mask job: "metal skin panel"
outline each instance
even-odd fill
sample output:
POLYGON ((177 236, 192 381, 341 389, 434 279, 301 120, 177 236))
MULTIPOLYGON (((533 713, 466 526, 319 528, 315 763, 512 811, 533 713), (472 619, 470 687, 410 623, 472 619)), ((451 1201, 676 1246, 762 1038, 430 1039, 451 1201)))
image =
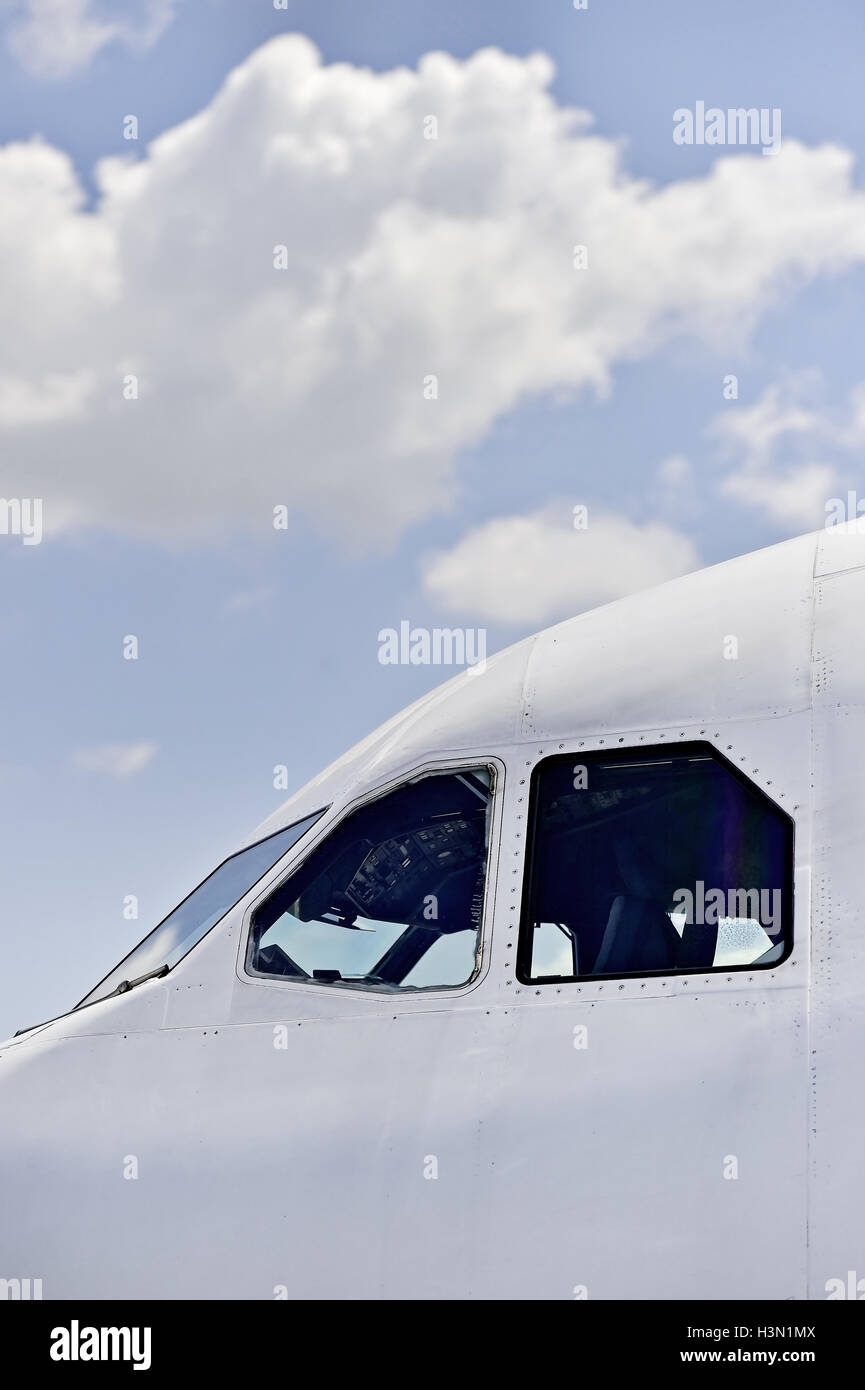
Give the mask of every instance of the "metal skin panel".
POLYGON ((863 780, 850 740, 858 726, 863 659, 855 630, 864 573, 853 566, 821 582, 815 631, 811 584, 820 537, 810 537, 707 571, 552 629, 447 684, 372 735, 284 805, 250 840, 328 804, 325 817, 169 975, 50 1023, 0 1048, 0 1276, 42 1278, 45 1297, 239 1297, 822 1298, 827 1278, 864 1264, 862 1216, 851 1211, 862 1168, 863 1121, 854 1096, 863 1038, 861 910, 854 886, 863 780), (514 975, 531 770, 548 755, 708 741, 796 821, 794 954, 776 969, 526 987, 514 975), (245 938, 253 906, 360 800, 423 769, 491 760, 498 782, 480 974, 462 990, 386 994, 247 976, 245 938), (737 635, 739 658, 726 662, 720 644, 737 635), (134 1156, 138 1178, 122 1176, 134 1156), (732 1156, 739 1177, 723 1176, 732 1156))
MULTIPOLYGON (((865 569, 852 567, 817 582, 815 598, 816 619, 813 670, 814 892, 810 1010, 811 1092, 811 1297, 823 1298, 832 1279, 848 1284, 848 1272, 855 1271, 855 1283, 865 1279, 865 1208, 862 1185, 865 1172, 865 1128, 861 1100, 861 1081, 865 1042, 865 919, 861 888, 863 827, 865 823, 865 625, 865 569)), ((865 1282, 861 1282, 859 1297, 865 1295, 865 1282)))

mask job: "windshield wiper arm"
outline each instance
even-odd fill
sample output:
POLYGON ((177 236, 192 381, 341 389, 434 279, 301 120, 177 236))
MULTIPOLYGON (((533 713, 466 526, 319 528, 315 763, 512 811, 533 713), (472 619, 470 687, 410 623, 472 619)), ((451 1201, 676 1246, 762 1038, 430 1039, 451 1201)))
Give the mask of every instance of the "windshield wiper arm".
MULTIPOLYGON (((131 980, 122 980, 113 992, 90 1002, 96 1003, 119 994, 125 993, 149 979, 161 977, 167 974, 171 968, 167 963, 156 969, 131 980)), ((13 1036, 17 1037, 35 1028, 44 1027, 49 1023, 67 1016, 67 1014, 61 1014, 36 1025, 30 1025, 24 1028, 17 1030, 13 1036)), ((73 1009, 66 1012, 70 1014, 83 1006, 79 1004, 73 1009)))
POLYGON ((121 981, 111 995, 103 996, 106 998, 127 992, 144 982, 150 979, 163 977, 169 972, 171 967, 167 963, 138 977, 128 980, 121 981))

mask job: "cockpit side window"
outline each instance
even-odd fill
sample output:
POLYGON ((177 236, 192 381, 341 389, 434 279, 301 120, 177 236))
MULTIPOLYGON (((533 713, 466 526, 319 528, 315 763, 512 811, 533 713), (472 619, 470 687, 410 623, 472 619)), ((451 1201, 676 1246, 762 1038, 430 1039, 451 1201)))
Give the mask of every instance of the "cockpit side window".
POLYGON ((417 990, 455 987, 469 982, 478 969, 489 850, 493 779, 491 768, 476 766, 455 771, 422 775, 350 813, 308 859, 254 911, 250 933, 246 965, 251 974, 315 983, 378 990, 417 990))
POLYGON ((107 976, 75 1007, 80 1007, 124 990, 154 974, 166 972, 179 962, 302 837, 324 813, 322 809, 284 829, 245 848, 224 861, 107 976))
POLYGON ((533 775, 530 813, 531 833, 517 971, 523 983, 773 967, 792 950, 793 821, 707 744, 691 744, 674 748, 549 758, 538 765, 533 775))

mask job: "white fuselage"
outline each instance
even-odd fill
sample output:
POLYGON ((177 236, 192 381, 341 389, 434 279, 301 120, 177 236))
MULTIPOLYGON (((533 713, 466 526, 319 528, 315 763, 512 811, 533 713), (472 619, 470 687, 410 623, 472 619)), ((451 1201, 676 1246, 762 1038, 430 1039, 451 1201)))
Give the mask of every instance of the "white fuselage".
POLYGON ((865 1276, 865 1209, 861 1200, 865 1133, 859 1086, 865 1047, 865 927, 860 877, 865 806, 865 536, 824 533, 744 558, 582 616, 512 648, 426 697, 348 754, 260 826, 249 843, 326 806, 324 817, 167 975, 69 1014, 0 1047, 0 1278, 41 1279, 44 1298, 824 1298, 853 1269, 865 1276), (777 968, 527 985, 516 974, 531 771, 549 756, 679 744, 707 742, 795 822, 794 950, 777 968), (479 763, 494 768, 495 786, 479 972, 467 986, 403 992, 250 975, 245 946, 252 910, 358 804, 421 773, 479 763))

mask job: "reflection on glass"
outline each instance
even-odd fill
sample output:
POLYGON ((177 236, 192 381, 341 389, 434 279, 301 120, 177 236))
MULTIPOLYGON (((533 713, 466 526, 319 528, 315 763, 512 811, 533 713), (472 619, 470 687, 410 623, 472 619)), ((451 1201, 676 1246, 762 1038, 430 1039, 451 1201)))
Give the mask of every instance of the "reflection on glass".
POLYGON ((521 938, 520 972, 525 980, 562 980, 598 976, 644 975, 769 965, 783 958, 791 946, 792 886, 792 822, 775 804, 702 745, 667 750, 549 758, 536 772, 532 798, 534 828, 527 915, 521 938))
POLYGON ((446 774, 428 774, 374 800, 347 817, 255 913, 247 965, 255 973, 329 984, 380 989, 449 987, 469 982, 477 967, 488 852, 493 779, 488 768, 480 766, 446 774))
POLYGON ((114 992, 125 982, 133 982, 164 967, 172 967, 267 873, 319 818, 323 812, 319 811, 305 819, 250 846, 226 860, 165 919, 102 981, 76 1007, 93 1002, 114 992))

